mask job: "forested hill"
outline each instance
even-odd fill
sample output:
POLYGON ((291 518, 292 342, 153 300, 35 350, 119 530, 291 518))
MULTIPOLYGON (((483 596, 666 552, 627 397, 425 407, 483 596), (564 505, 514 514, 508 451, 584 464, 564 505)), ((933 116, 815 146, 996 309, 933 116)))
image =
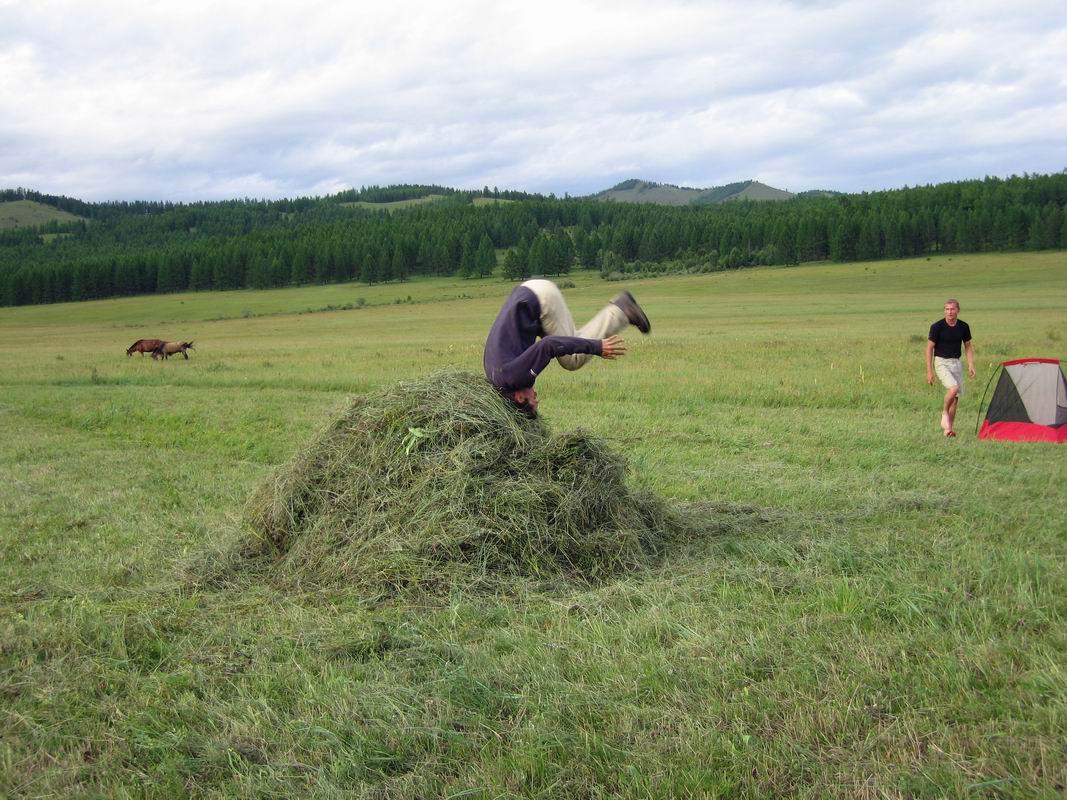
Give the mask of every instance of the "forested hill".
POLYGON ((317 282, 405 280, 415 275, 490 275, 502 265, 504 276, 519 280, 532 274, 563 274, 577 266, 598 268, 606 278, 631 272, 708 271, 762 264, 881 259, 941 253, 1067 248, 1067 173, 949 183, 874 193, 804 196, 773 203, 740 199, 725 203, 677 206, 612 202, 589 198, 557 198, 491 189, 460 191, 437 186, 370 187, 327 197, 272 201, 244 200, 196 203, 91 203, 19 189, 0 191, 0 202, 34 201, 74 214, 83 219, 0 231, 0 305, 21 305, 171 291, 272 287, 317 282), (434 195, 437 201, 403 207, 402 202, 434 195))
POLYGON ((702 189, 650 182, 638 179, 630 179, 592 196, 592 199, 667 205, 696 205, 720 203, 735 200, 785 200, 794 197, 793 193, 771 187, 754 180, 743 181, 706 189, 702 189))

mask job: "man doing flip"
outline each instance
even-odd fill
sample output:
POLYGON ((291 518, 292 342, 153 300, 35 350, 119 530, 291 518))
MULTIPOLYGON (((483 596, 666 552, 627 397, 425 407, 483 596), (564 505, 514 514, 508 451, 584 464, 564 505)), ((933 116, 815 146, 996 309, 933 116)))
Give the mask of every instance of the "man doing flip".
POLYGON ((623 291, 597 313, 588 323, 576 330, 572 316, 558 287, 549 280, 536 279, 525 282, 514 289, 499 312, 486 341, 483 362, 486 378, 523 412, 535 416, 539 399, 533 386, 538 374, 555 358, 567 370, 577 370, 595 356, 611 360, 626 353, 624 342, 617 334, 630 323, 646 335, 650 330, 650 322, 629 291, 623 291))
POLYGON ((965 349, 968 365, 968 374, 972 379, 976 376, 970 330, 967 323, 959 319, 959 302, 950 298, 944 305, 944 318, 934 323, 930 328, 926 350, 927 383, 933 385, 935 373, 946 389, 942 408, 941 427, 946 437, 955 437, 954 422, 959 398, 963 390, 962 366, 960 361, 961 349, 965 349))

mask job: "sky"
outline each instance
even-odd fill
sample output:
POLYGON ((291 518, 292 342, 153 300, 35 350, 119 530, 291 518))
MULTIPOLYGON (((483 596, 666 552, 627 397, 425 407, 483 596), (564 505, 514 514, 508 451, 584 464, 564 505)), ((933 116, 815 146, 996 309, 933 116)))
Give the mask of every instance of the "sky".
POLYGON ((146 199, 176 202, 327 195, 352 187, 412 183, 578 195, 595 193, 630 177, 703 189, 752 178, 785 190, 867 191, 1013 174, 1058 172, 1067 168, 1067 0, 908 0, 708 0, 537 0, 241 1, 0 0, 0 188, 21 187, 94 201, 146 199))

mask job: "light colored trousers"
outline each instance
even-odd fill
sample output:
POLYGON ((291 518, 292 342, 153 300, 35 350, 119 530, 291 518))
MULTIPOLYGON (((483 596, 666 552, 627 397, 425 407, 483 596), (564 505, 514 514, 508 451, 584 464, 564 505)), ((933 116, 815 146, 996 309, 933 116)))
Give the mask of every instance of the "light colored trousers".
MULTIPOLYGON (((603 339, 622 331, 629 323, 627 317, 619 307, 612 303, 607 304, 588 322, 579 329, 575 329, 575 323, 559 288, 552 281, 541 279, 532 279, 521 284, 528 288, 537 296, 541 309, 540 318, 543 335, 575 336, 588 339, 603 339)), ((573 354, 557 357, 557 362, 563 367, 569 370, 577 370, 595 356, 587 354, 573 354)))
POLYGON ((934 356, 934 369, 935 373, 946 389, 950 389, 955 386, 959 387, 958 396, 963 396, 963 378, 962 367, 960 359, 951 359, 934 356))

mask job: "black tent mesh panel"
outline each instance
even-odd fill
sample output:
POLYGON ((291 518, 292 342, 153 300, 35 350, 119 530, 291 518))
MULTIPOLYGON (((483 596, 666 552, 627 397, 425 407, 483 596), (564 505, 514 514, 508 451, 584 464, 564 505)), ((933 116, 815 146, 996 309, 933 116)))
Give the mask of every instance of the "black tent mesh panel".
POLYGON ((1002 370, 987 411, 986 417, 989 422, 1011 421, 1030 422, 1030 418, 1022 399, 1008 370, 1002 370))

